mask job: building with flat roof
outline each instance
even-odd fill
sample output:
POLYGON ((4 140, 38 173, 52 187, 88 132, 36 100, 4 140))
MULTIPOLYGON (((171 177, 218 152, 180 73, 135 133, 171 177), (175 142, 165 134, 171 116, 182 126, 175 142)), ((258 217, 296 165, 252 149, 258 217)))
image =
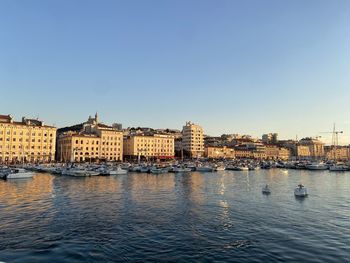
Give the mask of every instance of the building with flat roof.
POLYGON ((150 135, 138 134, 129 135, 124 137, 124 157, 127 159, 145 158, 146 159, 157 159, 162 160, 167 159, 171 159, 175 157, 175 149, 174 136, 167 134, 156 134, 150 135))
POLYGON ((195 158, 202 157, 204 154, 204 132, 202 127, 189 121, 190 122, 186 122, 185 126, 183 126, 182 133, 182 145, 185 155, 187 155, 190 157, 195 158))
POLYGON ((45 125, 44 122, 37 119, 28 119, 23 116, 22 121, 15 121, 11 115, 0 115, 0 163, 37 162, 49 162, 54 161, 55 157, 56 133, 56 127, 45 125))

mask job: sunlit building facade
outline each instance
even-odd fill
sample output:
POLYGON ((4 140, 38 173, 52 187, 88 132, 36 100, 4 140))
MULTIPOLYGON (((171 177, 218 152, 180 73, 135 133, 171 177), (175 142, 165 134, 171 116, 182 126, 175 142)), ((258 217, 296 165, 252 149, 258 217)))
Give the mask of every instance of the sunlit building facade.
POLYGON ((11 115, 0 115, 0 163, 24 163, 29 162, 33 163, 38 162, 42 163, 54 161, 55 157, 56 133, 56 128, 52 126, 44 125, 44 122, 36 119, 28 119, 23 116, 22 121, 15 121, 11 115))
POLYGON ((225 146, 220 147, 218 146, 206 146, 205 149, 205 157, 213 159, 217 159, 221 158, 226 159, 231 159, 235 158, 235 151, 233 148, 229 148, 225 146))
POLYGON ((174 158, 175 154, 175 149, 174 136, 166 134, 140 135, 142 134, 136 135, 129 135, 124 137, 124 154, 125 158, 130 159, 134 159, 139 157, 149 159, 170 159, 174 158))
POLYGON ((194 158, 201 157, 204 155, 204 132, 202 127, 198 125, 191 122, 186 122, 185 126, 183 126, 182 135, 182 145, 183 149, 189 156, 194 158))
POLYGON ((100 123, 96 113, 95 118, 89 117, 88 121, 84 123, 64 128, 58 130, 57 147, 57 159, 62 162, 85 162, 108 161, 122 161, 123 155, 123 133, 116 128, 100 123))

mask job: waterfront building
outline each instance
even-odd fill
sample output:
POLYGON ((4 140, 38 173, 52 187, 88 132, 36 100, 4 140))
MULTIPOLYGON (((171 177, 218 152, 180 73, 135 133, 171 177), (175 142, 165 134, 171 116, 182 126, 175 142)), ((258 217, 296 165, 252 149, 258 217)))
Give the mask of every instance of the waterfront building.
POLYGON ((263 134, 262 137, 262 142, 266 144, 276 144, 278 141, 278 134, 276 133, 269 133, 267 134, 263 134))
POLYGON ((319 140, 315 138, 308 137, 300 140, 298 144, 302 146, 305 146, 309 148, 309 150, 310 158, 314 159, 318 159, 323 157, 325 156, 324 151, 324 143, 323 143, 319 140))
POLYGON ((276 160, 279 158, 279 147, 278 147, 274 145, 265 145, 266 149, 265 148, 266 157, 267 159, 276 160))
POLYGON ((325 146, 325 152, 326 158, 330 160, 343 161, 348 161, 350 158, 350 148, 347 146, 336 146, 338 147, 330 146, 325 146))
POLYGON ((117 129, 99 122, 97 112, 94 118, 90 116, 87 122, 68 127, 62 128, 58 130, 57 145, 57 159, 62 162, 80 162, 111 161, 121 161, 123 157, 123 133, 117 129))
POLYGON ((56 127, 45 125, 44 122, 36 119, 28 119, 23 116, 22 121, 15 121, 11 115, 0 115, 0 163, 32 162, 30 163, 39 162, 49 162, 54 161, 56 140, 56 127))
POLYGON ((198 125, 191 122, 186 122, 185 126, 183 126, 182 133, 182 146, 185 153, 187 155, 190 157, 195 158, 202 157, 204 154, 204 132, 202 127, 198 125))
POLYGON ((295 152, 296 153, 295 156, 299 159, 307 159, 311 158, 310 149, 308 146, 302 145, 296 145, 295 148, 296 149, 295 152))
POLYGON ((174 136, 167 134, 155 134, 151 135, 139 134, 135 134, 133 135, 129 135, 124 137, 124 154, 125 158, 130 159, 140 158, 153 159, 157 159, 161 160, 174 158, 175 154, 175 149, 174 136))
POLYGON ((290 159, 291 157, 291 153, 290 149, 286 148, 284 148, 280 147, 279 150, 278 155, 278 159, 281 160, 286 161, 290 159))
POLYGON ((235 158, 235 151, 233 148, 229 148, 225 146, 206 146, 205 149, 205 157, 209 158, 216 159, 222 158, 231 159, 235 158))

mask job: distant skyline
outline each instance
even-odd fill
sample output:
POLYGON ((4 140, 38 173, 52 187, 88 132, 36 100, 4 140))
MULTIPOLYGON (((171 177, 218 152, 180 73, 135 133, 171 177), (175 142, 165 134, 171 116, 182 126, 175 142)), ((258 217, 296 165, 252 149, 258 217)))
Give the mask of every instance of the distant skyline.
POLYGON ((334 122, 337 128, 345 132, 340 137, 340 144, 350 144, 350 51, 350 1, 298 0, 276 1, 223 1, 190 1, 133 0, 129 1, 70 1, 66 0, 54 1, 35 0, 31 1, 1 0, 0 5, 0 114, 13 114, 16 120, 22 117, 39 117, 47 123, 61 127, 82 122, 97 111, 102 122, 109 124, 115 122, 122 123, 123 127, 134 126, 181 129, 185 122, 190 120, 203 126, 206 134, 215 136, 225 133, 249 134, 259 138, 263 133, 276 132, 284 139, 321 136, 323 141, 330 143, 331 136, 320 132, 331 131, 334 122))

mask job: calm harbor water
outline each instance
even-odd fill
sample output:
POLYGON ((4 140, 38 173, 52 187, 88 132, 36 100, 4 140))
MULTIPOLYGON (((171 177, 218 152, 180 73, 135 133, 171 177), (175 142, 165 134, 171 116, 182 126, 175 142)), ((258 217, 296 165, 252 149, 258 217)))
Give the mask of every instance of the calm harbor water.
POLYGON ((125 176, 77 178, 37 174, 31 179, 7 181, 0 181, 0 261, 13 262, 216 262, 350 262, 350 173, 331 173, 327 171, 306 171, 273 169, 247 172, 226 171, 215 173, 165 174, 161 175, 143 174, 130 174, 125 176), (294 188, 300 181, 309 189, 309 197, 302 199, 296 199, 293 194, 294 188), (270 185, 272 192, 269 196, 261 194, 261 188, 266 182, 270 185))

